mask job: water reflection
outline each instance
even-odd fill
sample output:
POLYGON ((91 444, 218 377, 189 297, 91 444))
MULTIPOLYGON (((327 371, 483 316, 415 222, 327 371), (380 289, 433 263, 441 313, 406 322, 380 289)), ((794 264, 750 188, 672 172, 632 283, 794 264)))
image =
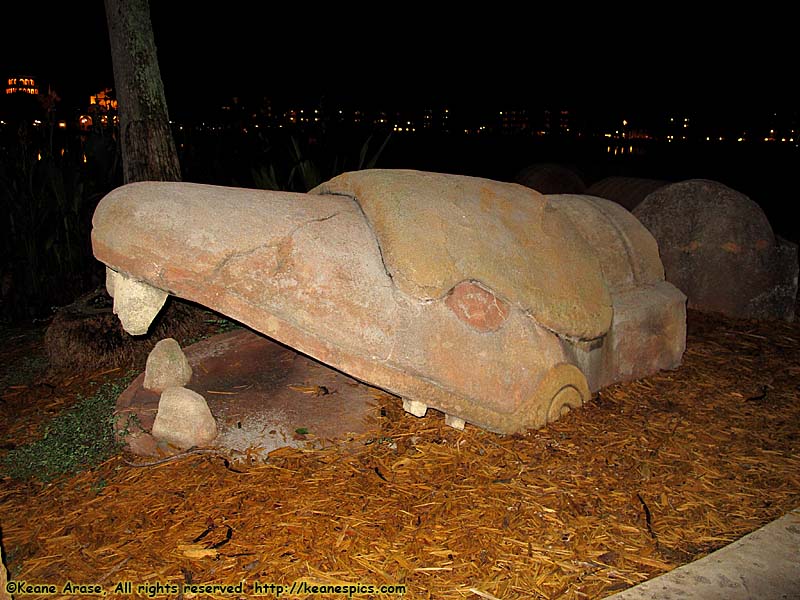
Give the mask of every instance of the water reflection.
POLYGON ((646 154, 645 148, 631 144, 611 144, 607 146, 607 154, 615 156, 626 156, 624 155, 640 156, 646 154))

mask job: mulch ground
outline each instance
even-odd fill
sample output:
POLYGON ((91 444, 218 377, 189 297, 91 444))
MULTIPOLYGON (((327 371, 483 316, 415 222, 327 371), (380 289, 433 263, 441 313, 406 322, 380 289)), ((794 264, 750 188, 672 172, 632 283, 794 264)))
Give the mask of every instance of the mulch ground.
MULTIPOLYGON (((134 592, 137 584, 235 584, 246 579, 245 593, 197 595, 218 598, 252 597, 253 582, 291 585, 295 581, 406 586, 405 598, 458 599, 600 598, 705 555, 800 505, 800 324, 742 321, 691 313, 685 362, 680 369, 602 390, 584 410, 573 412, 549 427, 520 436, 499 436, 469 426, 462 432, 447 427, 439 413, 420 419, 404 414, 397 399, 375 392, 381 411, 379 434, 320 450, 279 450, 264 464, 229 464, 220 457, 196 455, 150 467, 131 467, 118 455, 92 471, 47 485, 4 480, 0 500, 3 543, 12 577, 30 583, 100 583, 111 598, 148 597, 134 592), (132 581, 134 594, 112 593, 118 581, 132 581)), ((4 392, 0 428, 3 444, 20 443, 37 432, 47 413, 67 405, 85 382, 115 375, 94 373, 48 385, 18 385, 4 392)), ((161 598, 191 598, 193 594, 168 593, 161 598)))

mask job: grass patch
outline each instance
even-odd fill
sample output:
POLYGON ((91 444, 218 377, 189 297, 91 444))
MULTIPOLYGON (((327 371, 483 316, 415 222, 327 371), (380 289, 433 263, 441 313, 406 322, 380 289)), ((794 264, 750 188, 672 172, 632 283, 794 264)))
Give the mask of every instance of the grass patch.
POLYGON ((122 379, 101 384, 91 397, 80 397, 75 405, 55 416, 45 428, 44 434, 40 439, 9 451, 0 463, 0 470, 10 477, 23 480, 34 479, 46 482, 63 475, 69 475, 96 466, 120 450, 121 444, 116 440, 114 430, 114 412, 117 398, 133 378, 129 375, 122 379))

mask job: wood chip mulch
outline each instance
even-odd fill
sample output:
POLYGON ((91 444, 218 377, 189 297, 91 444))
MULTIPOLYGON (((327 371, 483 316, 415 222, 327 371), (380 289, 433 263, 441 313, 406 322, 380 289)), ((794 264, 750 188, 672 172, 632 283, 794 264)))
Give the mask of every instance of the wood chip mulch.
MULTIPOLYGON (((216 456, 196 455, 146 468, 130 467, 118 456, 90 472, 49 485, 4 481, 0 502, 3 541, 11 574, 16 580, 63 585, 67 581, 102 584, 109 591, 118 581, 180 583, 292 582, 406 584, 405 598, 456 599, 599 598, 703 556, 800 505, 800 324, 742 321, 691 313, 687 351, 681 369, 602 390, 584 410, 573 412, 549 427, 520 436, 500 436, 469 426, 462 432, 447 427, 439 413, 420 419, 405 415, 398 400, 379 394, 381 435, 361 438, 346 446, 307 451, 284 449, 271 454, 267 464, 233 465, 216 456)), ((253 597, 210 594, 206 598, 253 597)))

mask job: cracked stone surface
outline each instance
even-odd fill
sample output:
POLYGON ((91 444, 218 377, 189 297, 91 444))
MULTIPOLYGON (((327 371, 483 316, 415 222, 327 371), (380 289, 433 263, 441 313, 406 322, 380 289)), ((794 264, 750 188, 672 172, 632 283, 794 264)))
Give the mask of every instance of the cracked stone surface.
POLYGON ((538 427, 583 404, 601 385, 679 365, 685 341, 685 297, 665 281, 653 238, 635 219, 595 199, 547 197, 523 186, 468 177, 406 171, 371 170, 341 175, 306 195, 180 183, 135 183, 115 190, 102 200, 95 213, 92 237, 95 255, 113 270, 130 273, 150 286, 211 307, 277 340, 361 380, 398 395, 412 414, 424 415, 429 406, 445 413, 453 427, 469 423, 506 434, 538 427))

